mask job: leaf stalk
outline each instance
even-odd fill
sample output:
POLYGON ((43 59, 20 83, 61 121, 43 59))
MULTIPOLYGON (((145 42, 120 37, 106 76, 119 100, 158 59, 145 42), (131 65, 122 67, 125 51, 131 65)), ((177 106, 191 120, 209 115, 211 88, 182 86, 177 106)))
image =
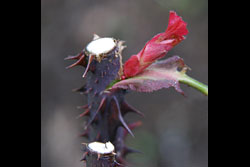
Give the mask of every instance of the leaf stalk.
POLYGON ((208 96, 208 86, 192 78, 185 74, 183 76, 179 81, 179 82, 187 85, 194 88, 202 93, 207 96, 208 96))

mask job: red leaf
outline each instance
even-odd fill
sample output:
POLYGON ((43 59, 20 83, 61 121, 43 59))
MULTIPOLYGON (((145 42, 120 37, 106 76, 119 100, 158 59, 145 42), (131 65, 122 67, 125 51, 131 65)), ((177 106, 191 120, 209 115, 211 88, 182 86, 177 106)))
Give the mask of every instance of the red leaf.
POLYGON ((173 56, 173 57, 155 63, 150 66, 137 76, 120 81, 113 85, 112 88, 117 88, 128 89, 140 92, 150 92, 158 90, 162 88, 165 88, 174 87, 176 91, 177 91, 183 94, 183 92, 180 87, 179 82, 179 80, 183 79, 183 77, 187 68, 187 67, 184 63, 183 59, 177 56, 173 56), (182 69, 182 71, 178 71, 178 67, 182 69))
POLYGON ((162 58, 167 52, 184 39, 184 35, 188 35, 188 31, 186 27, 187 23, 184 22, 175 12, 171 11, 170 14, 168 26, 165 32, 158 34, 151 39, 151 40, 147 42, 143 49, 137 54, 132 56, 131 57, 124 65, 124 74, 125 78, 133 77, 134 76, 140 73, 158 59, 162 58))

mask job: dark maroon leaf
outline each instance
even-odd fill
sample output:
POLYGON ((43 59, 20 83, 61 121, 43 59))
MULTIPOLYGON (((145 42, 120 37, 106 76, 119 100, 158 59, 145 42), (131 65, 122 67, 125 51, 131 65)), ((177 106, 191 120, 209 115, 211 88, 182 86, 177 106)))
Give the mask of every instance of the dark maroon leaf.
POLYGON ((143 92, 150 92, 158 90, 164 88, 174 87, 176 91, 177 91, 183 94, 183 92, 180 87, 179 82, 184 76, 187 69, 187 67, 184 63, 183 59, 178 56, 174 56, 165 60, 159 61, 153 64, 146 69, 141 73, 137 75, 134 77, 123 80, 113 85, 112 88, 116 88, 129 89, 134 91, 143 92))

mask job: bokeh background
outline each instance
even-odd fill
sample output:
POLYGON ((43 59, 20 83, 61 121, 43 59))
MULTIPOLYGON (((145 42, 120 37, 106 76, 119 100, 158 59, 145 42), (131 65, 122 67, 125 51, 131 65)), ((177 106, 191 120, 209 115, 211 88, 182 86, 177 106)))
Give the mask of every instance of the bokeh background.
MULTIPOLYGON (((168 22, 169 10, 175 10, 188 24, 189 33, 186 39, 169 52, 167 56, 178 55, 183 58, 186 64, 193 69, 187 73, 202 82, 208 84, 208 0, 203 0, 42 0, 41 26, 42 82, 41 94, 42 98, 41 129, 42 136, 41 149, 41 167, 82 167, 84 163, 80 162, 82 154, 80 143, 87 140, 77 137, 83 130, 84 119, 75 119, 82 111, 75 108, 86 103, 86 98, 70 91, 74 88, 81 86, 84 81, 81 77, 84 68, 78 67, 68 70, 64 68, 73 62, 63 60, 66 56, 75 54, 81 51, 92 38, 93 33, 104 36, 125 40, 127 47, 122 54, 124 62, 133 54, 138 53, 147 41, 156 34, 165 31, 168 22)), ((208 98, 197 91, 185 85, 181 85, 187 97, 177 93, 173 88, 165 89, 152 93, 140 93, 132 92, 126 96, 127 101, 145 114, 145 119, 132 114, 126 117, 127 123, 136 120, 142 120, 143 125, 134 131, 135 139, 129 136, 126 141, 128 146, 141 150, 144 154, 130 154, 127 159, 133 167, 208 167, 208 98)))

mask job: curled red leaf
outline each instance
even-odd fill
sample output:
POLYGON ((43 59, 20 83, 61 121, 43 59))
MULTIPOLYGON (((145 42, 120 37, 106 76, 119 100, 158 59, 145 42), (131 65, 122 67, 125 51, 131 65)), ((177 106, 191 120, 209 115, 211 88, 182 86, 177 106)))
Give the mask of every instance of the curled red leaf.
POLYGON ((186 27, 188 25, 182 19, 182 18, 172 11, 170 11, 168 26, 165 32, 158 34, 151 39, 151 40, 147 42, 143 49, 137 54, 132 56, 131 57, 124 65, 124 74, 125 78, 127 78, 135 76, 140 73, 158 59, 159 59, 166 55, 166 53, 179 43, 184 39, 186 38, 183 36, 188 34, 188 31, 186 27))

